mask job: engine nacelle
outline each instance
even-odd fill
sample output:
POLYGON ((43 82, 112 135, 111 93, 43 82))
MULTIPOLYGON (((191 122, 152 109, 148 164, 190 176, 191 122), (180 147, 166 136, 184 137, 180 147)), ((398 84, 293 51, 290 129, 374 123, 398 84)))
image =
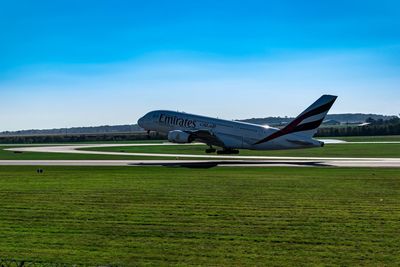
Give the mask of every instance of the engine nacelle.
POLYGON ((191 135, 187 133, 180 130, 173 130, 175 131, 170 131, 168 134, 168 138, 169 142, 182 144, 186 143, 190 143, 194 140, 191 139, 191 135))

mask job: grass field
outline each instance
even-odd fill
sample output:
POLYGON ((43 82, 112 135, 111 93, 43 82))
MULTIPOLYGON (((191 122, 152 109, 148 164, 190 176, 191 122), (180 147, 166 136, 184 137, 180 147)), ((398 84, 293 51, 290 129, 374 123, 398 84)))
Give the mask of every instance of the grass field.
MULTIPOLYGON (((12 151, 3 150, 15 146, 0 146, 0 160, 124 160, 147 159, 171 159, 164 157, 149 157, 127 156, 100 155, 71 154, 65 153, 50 153, 32 152, 16 153, 12 151)), ((28 147, 31 145, 24 145, 28 147)))
POLYGON ((122 143, 120 144, 140 143, 162 143, 167 141, 165 140, 135 140, 131 141, 127 140, 128 141, 92 141, 72 142, 66 142, 46 143, 29 143, 23 144, 25 143, 9 144, 10 143, 4 144, 0 143, 0 146, 41 146, 52 145, 50 146, 57 145, 61 145, 82 144, 105 144, 103 143, 111 144, 115 144, 122 143))
POLYGON ((223 265, 270 266, 353 265, 400 266, 400 171, 395 169, 275 168, 229 168, 195 169, 152 167, 46 167, 44 174, 37 174, 34 167, 0 167, 0 253, 2 258, 14 258, 38 261, 91 264, 95 265, 110 264, 127 266, 148 265, 223 265))
MULTIPOLYGON (((337 144, 327 145, 322 148, 291 150, 269 151, 262 151, 240 150, 240 155, 247 156, 277 156, 300 157, 400 157, 400 144, 355 144, 337 144)), ((196 145, 190 146, 184 145, 186 146, 159 146, 137 147, 120 147, 90 148, 84 150, 101 151, 124 152, 139 153, 160 153, 183 154, 195 154, 204 155, 207 147, 204 145, 196 145)))

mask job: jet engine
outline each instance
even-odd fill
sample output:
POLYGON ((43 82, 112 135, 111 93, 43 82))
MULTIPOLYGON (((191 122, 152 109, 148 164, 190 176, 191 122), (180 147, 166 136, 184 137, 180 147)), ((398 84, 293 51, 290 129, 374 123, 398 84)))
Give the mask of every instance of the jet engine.
POLYGON ((182 131, 180 130, 173 130, 175 131, 170 131, 168 134, 168 140, 173 143, 180 143, 178 144, 190 143, 193 141, 190 134, 182 131))

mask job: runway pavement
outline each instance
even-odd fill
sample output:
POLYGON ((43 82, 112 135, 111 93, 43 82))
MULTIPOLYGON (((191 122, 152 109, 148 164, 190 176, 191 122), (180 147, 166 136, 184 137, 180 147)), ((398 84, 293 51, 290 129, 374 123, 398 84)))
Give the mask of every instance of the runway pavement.
POLYGON ((400 168, 400 159, 396 160, 391 159, 371 160, 367 159, 361 160, 310 160, 306 159, 290 160, 285 160, 271 159, 269 160, 0 160, 0 165, 3 166, 160 166, 177 167, 200 168, 205 168, 219 166, 229 166, 244 167, 257 166, 262 167, 279 166, 302 167, 387 167, 400 168))
MULTIPOLYGON (((101 144, 49 146, 21 147, 17 147, 6 149, 11 151, 26 152, 63 153, 85 154, 108 155, 138 156, 145 157, 167 157, 174 158, 174 160, 76 160, 4 160, 0 161, 0 165, 9 165, 58 166, 156 166, 177 166, 197 168, 204 168, 216 166, 287 166, 303 167, 305 166, 348 167, 400 167, 400 158, 352 158, 310 157, 282 157, 260 156, 222 155, 200 155, 178 154, 148 153, 133 153, 77 150, 96 147, 101 148, 107 147, 136 146, 148 146, 175 145, 168 143, 152 143, 150 144, 101 144)), ((378 142, 369 142, 373 144, 378 142)))

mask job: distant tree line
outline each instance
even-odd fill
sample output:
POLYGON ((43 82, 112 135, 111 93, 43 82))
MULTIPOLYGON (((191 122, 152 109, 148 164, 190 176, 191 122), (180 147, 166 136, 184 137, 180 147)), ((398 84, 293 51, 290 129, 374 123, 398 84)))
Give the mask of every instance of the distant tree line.
MULTIPOLYGON (((93 133, 71 134, 37 134, 23 135, 19 134, 13 135, 11 133, 2 135, 0 135, 0 144, 23 144, 46 143, 60 143, 83 142, 104 142, 121 141, 154 140, 165 140, 167 139, 166 135, 156 133, 152 133, 149 135, 145 132, 142 131, 138 132, 116 133, 93 133)), ((376 119, 371 117, 366 119, 367 125, 362 126, 350 125, 319 128, 316 137, 343 136, 363 136, 386 135, 400 135, 400 117, 395 117, 385 120, 380 118, 376 119)))
POLYGON ((390 119, 386 120, 380 119, 374 119, 371 117, 370 117, 366 119, 366 122, 371 124, 372 125, 393 125, 400 124, 400 118, 398 117, 394 117, 390 119))
POLYGON ((43 130, 37 129, 26 130, 14 131, 9 131, 1 132, 0 135, 12 135, 10 136, 19 135, 58 135, 81 134, 93 134, 116 133, 125 133, 143 131, 138 125, 135 124, 131 125, 115 125, 111 126, 105 125, 106 126, 83 127, 62 128, 54 129, 41 129, 43 130))
POLYGON ((386 135, 400 135, 400 117, 394 117, 388 120, 368 118, 366 121, 367 125, 359 126, 349 126, 331 127, 319 128, 316 136, 320 137, 337 136, 363 136, 386 135))
POLYGON ((111 133, 97 134, 72 134, 60 135, 62 134, 54 135, 26 135, 4 136, 0 136, 0 144, 24 144, 47 143, 61 143, 84 142, 101 142, 124 141, 153 140, 162 140, 166 139, 166 136, 161 134, 156 133, 152 133, 148 136, 144 131, 139 133, 125 133, 115 134, 111 133))

